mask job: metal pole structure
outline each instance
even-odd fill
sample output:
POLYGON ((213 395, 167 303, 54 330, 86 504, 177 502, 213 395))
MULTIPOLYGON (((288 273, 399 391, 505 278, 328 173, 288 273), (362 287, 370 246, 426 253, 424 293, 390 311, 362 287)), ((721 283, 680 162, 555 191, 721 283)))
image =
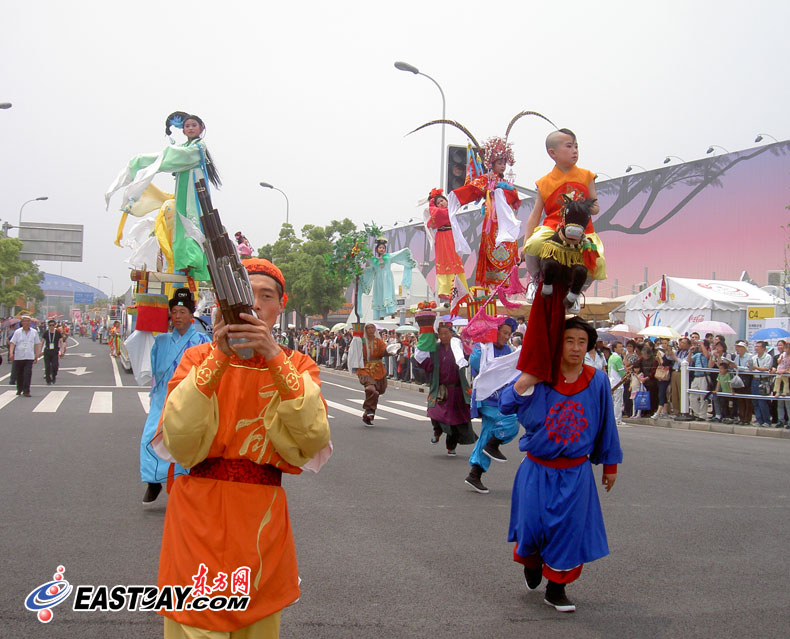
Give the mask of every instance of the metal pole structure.
MULTIPOLYGON (((20 208, 19 212, 18 223, 18 227, 21 227, 22 219, 22 213, 25 206, 30 203, 36 201, 44 201, 48 200, 48 196, 43 196, 34 198, 23 203, 20 208)), ((20 228, 18 232, 21 232, 21 228, 20 228)))
MULTIPOLYGON (((393 64, 398 70, 407 71, 417 75, 421 75, 427 78, 433 82, 439 90, 442 98, 442 119, 446 119, 446 101, 444 92, 438 82, 432 77, 422 72, 417 68, 407 63, 398 61, 393 64)), ((445 178, 445 168, 444 164, 445 158, 445 125, 441 124, 441 131, 440 167, 440 173, 439 186, 446 190, 448 186, 444 184, 445 178)))
POLYGON ((286 203, 286 224, 289 224, 289 201, 286 193, 280 189, 268 183, 264 182, 260 182, 259 185, 264 188, 272 189, 280 192, 285 197, 286 203))

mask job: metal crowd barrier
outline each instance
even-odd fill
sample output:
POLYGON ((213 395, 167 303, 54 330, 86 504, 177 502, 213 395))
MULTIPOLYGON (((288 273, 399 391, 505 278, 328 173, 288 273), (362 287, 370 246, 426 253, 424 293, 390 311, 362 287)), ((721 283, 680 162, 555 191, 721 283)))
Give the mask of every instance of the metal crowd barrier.
MULTIPOLYGON (((681 415, 689 415, 689 405, 688 396, 691 394, 700 394, 705 395, 712 394, 714 390, 691 389, 689 383, 690 371, 697 372, 714 373, 718 373, 719 369, 696 367, 691 367, 686 360, 681 362, 681 415)), ((790 401, 790 395, 781 395, 777 396, 769 395, 758 395, 742 393, 724 393, 720 392, 715 395, 722 398, 749 399, 771 401, 790 401)), ((739 377, 759 375, 772 378, 776 376, 776 373, 768 373, 764 371, 739 371, 737 373, 739 377)))

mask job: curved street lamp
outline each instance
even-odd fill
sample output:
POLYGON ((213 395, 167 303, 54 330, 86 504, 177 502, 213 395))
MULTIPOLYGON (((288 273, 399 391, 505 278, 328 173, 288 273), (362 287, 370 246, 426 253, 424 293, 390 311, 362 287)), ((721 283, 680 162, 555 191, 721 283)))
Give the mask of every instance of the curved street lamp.
POLYGON ((278 188, 266 182, 260 182, 259 185, 264 188, 272 189, 280 192, 285 197, 286 203, 286 224, 289 224, 289 201, 287 196, 285 192, 278 188))
POLYGON ((101 275, 97 275, 97 289, 98 287, 98 280, 104 278, 102 279, 107 279, 111 282, 111 286, 110 303, 114 296, 114 284, 113 280, 109 276, 101 275))
POLYGON ((710 145, 706 151, 706 154, 710 154, 713 153, 715 148, 719 148, 727 154, 729 154, 729 151, 723 147, 719 145, 710 145))
POLYGON ((640 165, 636 164, 630 164, 625 168, 625 173, 630 173, 634 168, 638 168, 645 172, 649 170, 640 165))
POLYGON ((0 104, 0 109, 9 109, 12 107, 12 103, 8 102, 3 102, 1 103, 0 104))
MULTIPOLYGON (((419 71, 417 67, 402 61, 396 61, 394 65, 396 69, 409 72, 417 75, 421 75, 427 78, 433 82, 439 90, 442 100, 442 119, 446 119, 446 102, 444 93, 440 85, 435 79, 428 75, 419 71)), ((444 176, 445 134, 445 125, 441 124, 441 131, 440 167, 440 175, 439 186, 443 187, 445 178, 444 176)))
POLYGON ((671 162, 671 158, 674 158, 678 160, 682 163, 685 163, 685 160, 675 155, 667 155, 663 161, 663 164, 667 164, 671 162))
POLYGON ((764 135, 765 136, 770 138, 775 141, 773 142, 778 142, 778 140, 774 137, 768 134, 764 133, 759 133, 761 134, 758 134, 754 141, 757 143, 761 141, 762 141, 764 135))
POLYGON ((31 202, 40 201, 44 201, 48 200, 48 196, 43 196, 34 198, 23 203, 20 208, 19 213, 18 223, 18 227, 21 227, 22 219, 22 212, 25 206, 31 202))

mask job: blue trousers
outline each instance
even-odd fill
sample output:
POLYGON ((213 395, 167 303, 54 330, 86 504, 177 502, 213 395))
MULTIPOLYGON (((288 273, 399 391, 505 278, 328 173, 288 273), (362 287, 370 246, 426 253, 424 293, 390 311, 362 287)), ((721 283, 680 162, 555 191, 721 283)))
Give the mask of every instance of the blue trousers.
MULTIPOLYGON (((767 400, 753 400, 754 412, 758 424, 770 424, 771 420, 769 404, 767 400)), ((752 386, 751 390, 753 395, 765 395, 760 388, 759 378, 755 376, 752 380, 752 386)))
POLYGON ((519 432, 519 426, 517 415, 504 415, 499 412, 498 407, 484 403, 478 410, 482 418, 482 430, 470 458, 470 465, 477 465, 482 467, 484 471, 488 470, 491 460, 482 450, 493 436, 504 444, 513 440, 519 432))

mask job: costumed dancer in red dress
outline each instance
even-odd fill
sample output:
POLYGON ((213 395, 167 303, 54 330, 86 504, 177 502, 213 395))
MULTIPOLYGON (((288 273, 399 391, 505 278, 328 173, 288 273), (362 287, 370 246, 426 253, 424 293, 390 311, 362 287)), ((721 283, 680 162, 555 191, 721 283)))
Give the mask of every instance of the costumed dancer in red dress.
POLYGON ((507 166, 515 163, 512 147, 503 137, 492 137, 484 144, 484 163, 489 172, 474 179, 450 193, 448 201, 448 210, 452 216, 464 205, 473 202, 484 200, 483 210, 484 214, 475 277, 475 285, 490 288, 496 287, 504 280, 518 261, 518 246, 516 240, 520 234, 520 223, 517 219, 515 213, 520 206, 520 200, 514 186, 504 179, 504 173, 507 166))
POLYGON ((440 301, 448 303, 452 300, 452 291, 456 276, 460 279, 464 286, 468 289, 462 260, 456 251, 454 238, 448 210, 448 200, 443 194, 442 189, 435 188, 430 193, 428 202, 430 206, 425 216, 425 225, 429 240, 435 247, 436 290, 440 301))

